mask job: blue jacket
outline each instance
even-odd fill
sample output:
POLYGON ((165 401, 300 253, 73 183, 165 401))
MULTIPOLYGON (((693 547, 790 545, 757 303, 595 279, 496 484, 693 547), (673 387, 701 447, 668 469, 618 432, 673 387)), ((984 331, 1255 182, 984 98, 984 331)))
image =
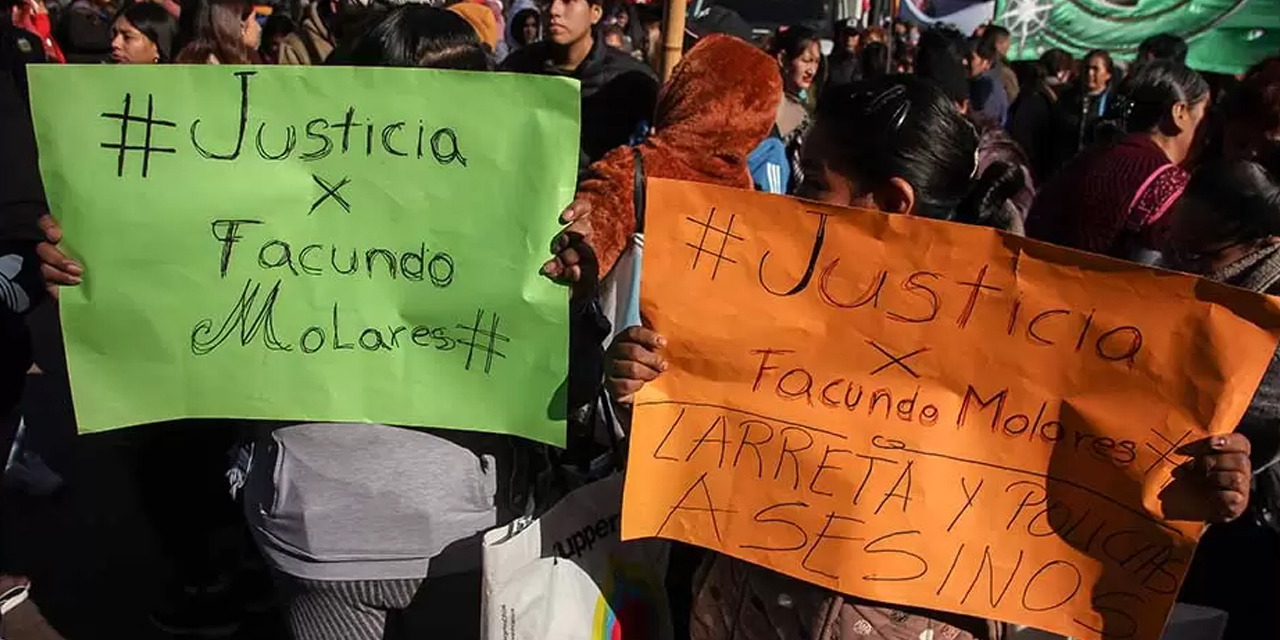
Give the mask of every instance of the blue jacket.
POLYGON ((1006 126, 1009 107, 1009 98, 1000 79, 998 69, 993 68, 970 80, 970 107, 974 114, 997 125, 1002 127, 1006 126))
POLYGON ((791 177, 790 165, 783 141, 775 135, 769 135, 748 155, 748 167, 757 190, 775 194, 787 194, 791 177))

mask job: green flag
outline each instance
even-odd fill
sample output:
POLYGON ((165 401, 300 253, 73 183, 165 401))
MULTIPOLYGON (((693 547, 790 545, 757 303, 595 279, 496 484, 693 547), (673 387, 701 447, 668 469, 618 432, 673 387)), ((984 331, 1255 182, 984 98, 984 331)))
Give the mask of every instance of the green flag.
POLYGON ((61 292, 61 314, 75 408, 82 433, 164 420, 195 417, 370 422, 506 433, 554 444, 563 444, 567 361, 567 292, 537 275, 562 208, 572 199, 578 155, 578 88, 572 81, 553 78, 413 69, 195 66, 32 66, 32 103, 49 206, 65 231, 64 251, 85 264, 84 284, 61 292))
POLYGON ((1062 48, 1078 58, 1093 49, 1106 50, 1122 60, 1131 58, 1144 38, 1163 33, 1177 34, 1189 43, 1188 65, 1204 71, 1238 74, 1265 57, 1280 54, 1280 7, 1275 0, 1017 0, 996 0, 994 22, 1008 28, 1014 36, 1010 56, 1017 59, 1034 59, 1050 48, 1062 48))

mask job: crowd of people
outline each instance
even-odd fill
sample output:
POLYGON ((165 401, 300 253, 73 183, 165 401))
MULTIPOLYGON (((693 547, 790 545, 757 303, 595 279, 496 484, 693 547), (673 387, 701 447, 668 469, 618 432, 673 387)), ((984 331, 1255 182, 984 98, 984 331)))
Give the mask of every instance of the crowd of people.
MULTIPOLYGON (((1010 33, 993 24, 970 36, 946 27, 844 25, 831 35, 794 25, 759 38, 740 16, 716 6, 689 18, 683 62, 661 83, 661 9, 614 0, 437 0, 405 5, 318 0, 302 6, 257 6, 250 0, 112 1, 0 0, 0 303, 0 422, 16 424, 31 355, 24 315, 62 288, 79 285, 86 269, 58 247, 63 233, 44 201, 25 79, 29 64, 71 62, 389 66, 568 76, 581 82, 581 131, 578 196, 559 216, 564 226, 542 273, 571 287, 568 449, 551 449, 509 436, 368 424, 268 424, 210 420, 144 426, 93 438, 116 438, 136 478, 139 497, 172 571, 151 610, 155 626, 177 635, 231 637, 249 607, 278 607, 294 639, 371 640, 392 636, 416 601, 433 606, 433 638, 476 638, 481 615, 478 534, 549 506, 569 482, 583 482, 627 435, 627 407, 640 389, 666 371, 665 339, 640 323, 624 268, 634 270, 645 215, 642 179, 671 178, 790 195, 834 204, 990 227, 1072 248, 1190 273, 1258 292, 1280 294, 1280 57, 1263 60, 1240 78, 1208 78, 1185 65, 1186 43, 1172 34, 1148 39, 1127 69, 1102 50, 1077 60, 1063 50, 1046 51, 1036 62, 1009 62, 1010 33)), ((1279 628, 1280 556, 1280 363, 1274 360, 1236 433, 1201 442, 1193 465, 1205 534, 1180 598, 1229 612, 1228 640, 1269 637, 1279 628), (1236 578, 1243 567, 1261 568, 1257 581, 1236 578)), ((701 640, 825 638, 997 640, 1007 633, 1000 622, 847 597, 720 554, 680 547, 667 580, 678 636, 701 640)), ((42 618, 23 578, 1 576, 1 632, 12 640, 59 637, 42 618)))

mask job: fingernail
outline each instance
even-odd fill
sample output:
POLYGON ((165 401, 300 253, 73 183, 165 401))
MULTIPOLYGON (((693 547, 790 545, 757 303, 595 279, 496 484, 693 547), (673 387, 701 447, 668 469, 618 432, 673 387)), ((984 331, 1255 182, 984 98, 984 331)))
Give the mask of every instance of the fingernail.
POLYGON ((68 271, 74 274, 79 275, 83 273, 83 267, 75 262, 68 262, 64 265, 68 271))
POLYGON ((659 336, 656 341, 658 347, 663 348, 668 344, 665 338, 661 336, 659 336))
POLYGON ((1225 447, 1227 443, 1226 438, 1222 437, 1214 437, 1211 444, 1215 448, 1221 449, 1225 447))
POLYGON ((669 364, 665 361, 660 364, 659 370, 664 372, 668 370, 669 366, 669 364))

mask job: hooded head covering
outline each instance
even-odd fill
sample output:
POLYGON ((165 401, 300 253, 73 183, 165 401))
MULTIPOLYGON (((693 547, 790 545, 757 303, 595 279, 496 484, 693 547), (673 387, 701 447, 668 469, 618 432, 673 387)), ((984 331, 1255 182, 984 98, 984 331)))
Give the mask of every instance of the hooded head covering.
POLYGON ((531 7, 527 7, 513 14, 506 22, 506 28, 505 37, 507 46, 509 51, 513 52, 534 43, 521 43, 519 34, 522 30, 529 15, 541 21, 540 13, 537 8, 531 7))
MULTIPOLYGON (((713 35, 702 39, 687 54, 659 95, 654 130, 638 147, 646 177, 693 181, 747 189, 753 186, 746 157, 771 132, 782 97, 782 84, 776 61, 759 49, 739 39, 724 35, 713 35)), ((632 148, 623 147, 613 150, 592 166, 576 195, 591 204, 592 242, 603 277, 621 254, 635 228, 634 193, 635 161, 632 148)))

